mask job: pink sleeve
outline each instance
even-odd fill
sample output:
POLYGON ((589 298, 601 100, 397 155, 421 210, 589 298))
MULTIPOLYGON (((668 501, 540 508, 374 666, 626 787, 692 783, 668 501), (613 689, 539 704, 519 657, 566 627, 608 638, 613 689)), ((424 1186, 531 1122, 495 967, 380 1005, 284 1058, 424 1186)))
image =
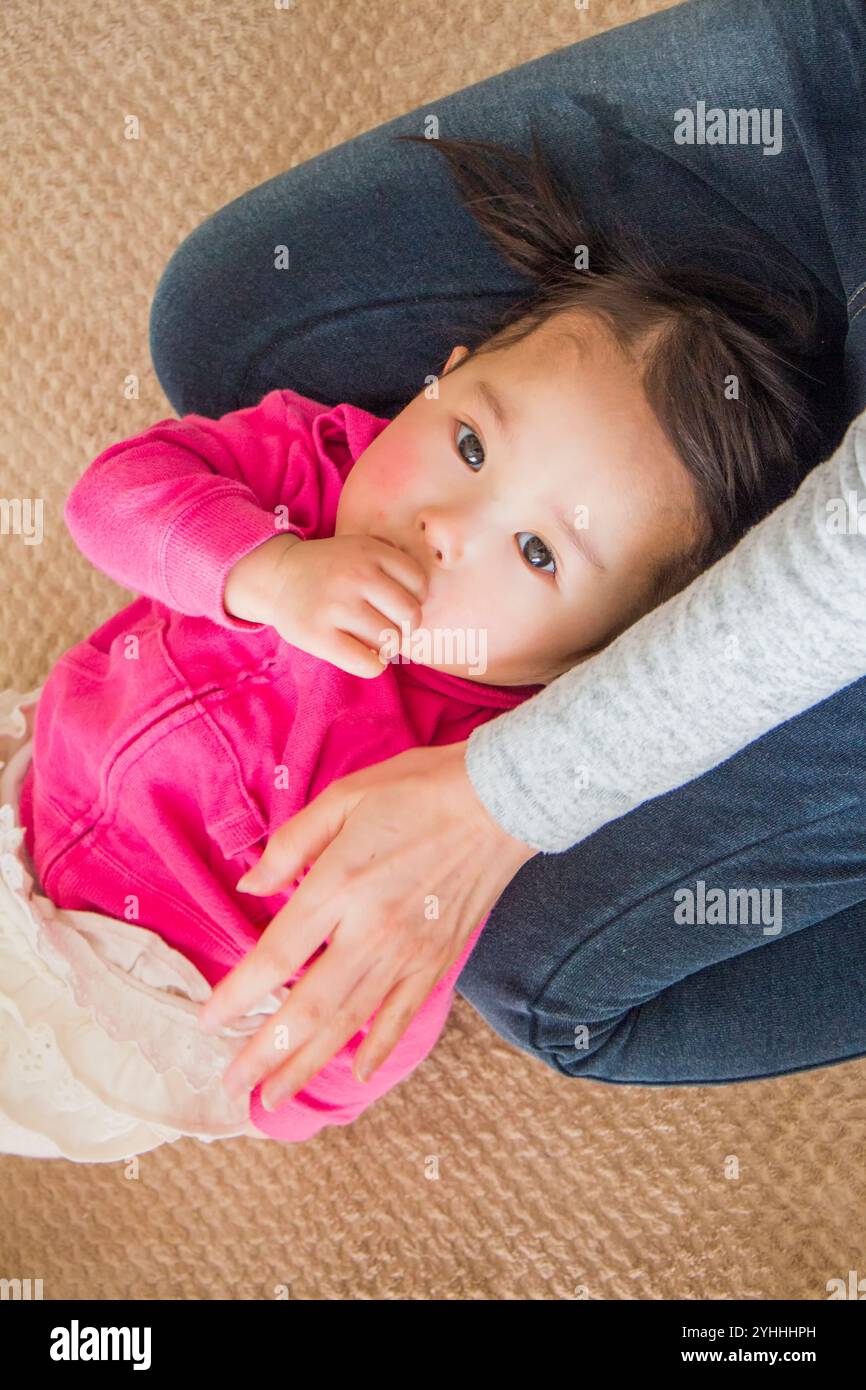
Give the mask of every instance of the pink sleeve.
POLYGON ((134 438, 110 446, 91 463, 68 497, 63 516, 77 545, 93 564, 125 587, 162 602, 182 614, 207 617, 224 627, 255 631, 265 626, 232 617, 222 605, 227 573, 247 552, 282 531, 308 539, 321 533, 323 510, 334 511, 341 484, 339 471, 326 457, 314 432, 315 413, 328 410, 290 391, 274 390, 256 405, 214 419, 194 414, 163 420, 134 438))
POLYGON ((249 1116, 255 1127, 270 1137, 287 1142, 298 1142, 311 1137, 326 1126, 350 1124, 368 1107, 401 1081, 429 1054, 442 1031, 453 999, 454 984, 489 918, 485 918, 472 934, 458 958, 434 988, 390 1055, 367 1083, 357 1082, 352 1073, 353 1059, 370 1030, 375 1014, 338 1054, 297 1094, 269 1112, 261 1104, 262 1082, 251 1093, 249 1116))

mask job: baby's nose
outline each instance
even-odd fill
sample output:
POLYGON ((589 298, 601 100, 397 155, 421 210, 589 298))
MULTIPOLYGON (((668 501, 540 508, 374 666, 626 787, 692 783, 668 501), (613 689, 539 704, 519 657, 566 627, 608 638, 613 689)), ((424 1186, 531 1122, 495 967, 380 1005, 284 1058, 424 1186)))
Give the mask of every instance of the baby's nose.
POLYGON ((420 517, 420 529, 426 543, 430 549, 437 564, 449 567, 459 562, 463 552, 461 529, 455 518, 429 512, 420 517))

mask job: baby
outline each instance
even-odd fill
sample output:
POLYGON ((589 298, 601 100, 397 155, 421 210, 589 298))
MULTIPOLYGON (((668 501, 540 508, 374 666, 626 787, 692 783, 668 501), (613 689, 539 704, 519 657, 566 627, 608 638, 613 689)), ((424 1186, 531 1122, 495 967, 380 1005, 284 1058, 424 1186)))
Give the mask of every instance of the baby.
MULTIPOLYGON (((89 1144, 83 1100, 75 1141, 55 1137, 56 1151, 77 1158, 117 1157, 185 1133, 207 1138, 256 1133, 291 1142, 351 1121, 427 1056, 444 1025, 457 977, 484 926, 483 921, 369 1083, 356 1081, 351 1064, 372 1019, 299 1094, 266 1110, 259 1085, 232 1111, 218 1076, 239 1045, 279 1005, 295 978, 238 1026, 210 1039, 197 1035, 195 1013, 213 985, 244 957, 300 880, 264 900, 236 889, 271 834, 333 780, 414 746, 455 743, 592 655, 730 548, 747 528, 797 487, 807 424, 792 365, 808 353, 813 320, 802 307, 729 275, 652 263, 647 251, 589 227, 555 183, 535 139, 532 159, 478 141, 438 140, 472 213, 506 258, 535 282, 534 292, 474 349, 455 345, 442 369, 392 421, 344 403, 329 408, 286 388, 220 418, 167 419, 100 454, 73 489, 64 516, 81 551, 109 576, 141 596, 59 660, 31 705, 33 746, 16 745, 18 781, 0 789, 7 835, 20 834, 42 894, 27 895, 28 865, 7 875, 0 920, 16 914, 32 972, 70 979, 76 1002, 93 1005, 87 1077, 116 1126, 89 1144), (117 1066, 119 1047, 150 1064, 146 1082, 117 1066), (73 943, 91 931, 89 968, 72 960, 73 943), (114 990, 113 1005, 99 1009, 99 989, 114 990)), ((25 1153, 24 1135, 63 1133, 48 1111, 75 1113, 75 1099, 25 1093, 9 1071, 10 1046, 0 1058, 0 1148, 25 1153)), ((0 1003, 14 966, 0 955, 0 1003)), ((72 1026, 46 1041, 63 1055, 72 1026)), ((16 1008, 27 986, 19 960, 16 1008)))

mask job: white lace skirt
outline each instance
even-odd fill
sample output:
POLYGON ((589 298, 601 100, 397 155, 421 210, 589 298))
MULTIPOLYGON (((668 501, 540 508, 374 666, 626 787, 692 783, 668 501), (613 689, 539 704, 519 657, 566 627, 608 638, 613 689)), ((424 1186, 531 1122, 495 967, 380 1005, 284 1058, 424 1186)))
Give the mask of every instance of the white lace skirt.
POLYGON ((207 1037, 197 1028, 197 1013, 212 992, 209 983, 191 962, 152 931, 93 912, 58 908, 42 894, 24 842, 18 809, 20 787, 31 758, 33 721, 42 687, 24 694, 11 690, 0 691, 0 1153, 91 1162, 117 1161, 189 1135, 205 1141, 242 1135, 264 1138, 248 1120, 248 1096, 232 1101, 219 1081, 232 1059, 288 994, 283 987, 233 1025, 207 1037))

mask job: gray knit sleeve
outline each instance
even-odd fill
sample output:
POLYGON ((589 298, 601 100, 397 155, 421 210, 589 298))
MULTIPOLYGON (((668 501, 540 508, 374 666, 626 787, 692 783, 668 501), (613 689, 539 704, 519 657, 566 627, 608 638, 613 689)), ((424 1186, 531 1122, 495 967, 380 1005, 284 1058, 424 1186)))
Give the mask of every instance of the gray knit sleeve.
POLYGON ((559 853, 643 802, 684 784, 722 761, 770 729, 866 674, 866 409, 850 425, 837 451, 810 473, 793 496, 747 533, 737 546, 686 589, 636 623, 602 652, 557 678, 542 693, 471 732, 465 764, 474 789, 493 818, 512 835, 539 850, 559 853))

